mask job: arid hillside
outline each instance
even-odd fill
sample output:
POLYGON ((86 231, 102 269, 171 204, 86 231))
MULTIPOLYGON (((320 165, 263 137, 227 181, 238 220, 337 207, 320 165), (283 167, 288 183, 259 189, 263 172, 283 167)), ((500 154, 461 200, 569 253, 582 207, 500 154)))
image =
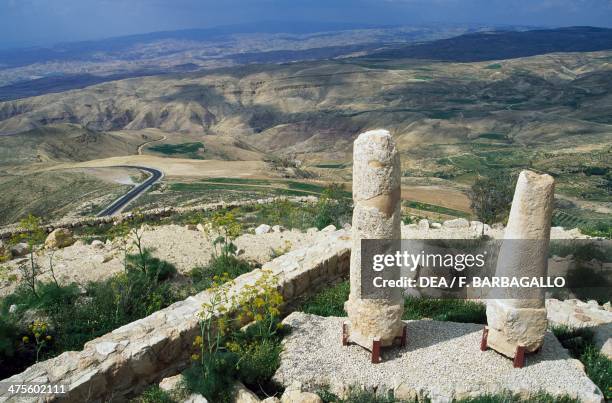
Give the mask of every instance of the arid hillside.
MULTIPOLYGON (((543 43, 534 42, 525 51, 545 54, 522 57, 505 44, 507 59, 495 60, 480 52, 481 61, 453 62, 431 52, 432 60, 405 57, 401 52, 426 52, 423 48, 437 49, 435 43, 449 47, 448 43, 477 48, 473 38, 485 38, 479 46, 486 49, 489 38, 504 44, 523 41, 528 33, 477 34, 400 49, 393 53, 329 60, 270 65, 258 64, 200 72, 118 80, 75 90, 0 103, 0 168, 13 176, 18 171, 54 168, 55 164, 99 160, 91 166, 106 166, 117 156, 127 156, 121 162, 131 164, 130 155, 147 154, 170 158, 251 161, 278 161, 300 166, 289 174, 268 169, 269 178, 283 176, 349 183, 352 142, 361 131, 382 127, 390 130, 401 148, 404 185, 463 193, 476 177, 501 169, 528 168, 553 174, 557 180, 557 193, 564 198, 565 208, 573 214, 587 203, 590 209, 604 215, 610 211, 610 139, 612 135, 612 49, 589 52, 545 53, 554 49, 581 50, 583 45, 606 49, 608 32, 569 30, 564 37, 574 35, 572 45, 543 36, 543 43)), ((185 194, 165 201, 185 200, 185 194)), ((207 176, 200 169, 193 177, 207 176)), ((453 201, 445 207, 456 208, 453 201)))

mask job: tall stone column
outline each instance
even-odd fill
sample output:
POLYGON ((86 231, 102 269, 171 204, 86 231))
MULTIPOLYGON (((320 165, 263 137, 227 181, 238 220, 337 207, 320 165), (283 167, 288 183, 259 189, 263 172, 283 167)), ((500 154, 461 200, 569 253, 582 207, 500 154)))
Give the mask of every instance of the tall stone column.
MULTIPOLYGON (((347 340, 372 350, 374 341, 380 346, 390 346, 396 338, 402 336, 404 326, 401 317, 403 313, 403 300, 400 288, 386 288, 373 299, 362 299, 361 252, 361 239, 390 239, 399 240, 401 236, 401 219, 400 196, 401 174, 399 154, 392 137, 387 130, 375 130, 360 134, 354 143, 353 160, 353 196, 354 206, 352 222, 352 246, 350 268, 350 294, 345 306, 349 319, 347 340)), ((385 274, 385 279, 400 278, 399 269, 385 274)))
MULTIPOLYGON (((554 179, 548 175, 542 175, 529 171, 522 171, 518 179, 503 243, 500 250, 495 275, 499 277, 524 277, 537 278, 546 276, 552 212, 554 199, 554 179)), ((487 346, 515 360, 515 366, 523 366, 515 358, 520 355, 538 350, 542 345, 547 326, 544 293, 542 289, 522 288, 495 290, 497 299, 492 299, 487 302, 488 333, 486 342, 487 346)))

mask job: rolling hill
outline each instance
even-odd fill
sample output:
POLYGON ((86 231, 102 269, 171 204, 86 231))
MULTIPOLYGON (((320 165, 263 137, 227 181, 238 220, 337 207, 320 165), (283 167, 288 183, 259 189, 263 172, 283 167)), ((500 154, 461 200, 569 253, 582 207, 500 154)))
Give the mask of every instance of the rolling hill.
POLYGON ((358 57, 280 64, 254 64, 197 72, 124 79, 68 91, 0 103, 0 148, 13 149, 20 143, 35 151, 6 152, 5 173, 12 165, 38 166, 33 156, 46 152, 48 164, 69 160, 84 161, 134 153, 134 147, 146 154, 181 158, 256 161, 286 158, 299 161, 301 168, 325 180, 350 180, 351 143, 361 131, 383 127, 391 130, 400 146, 405 185, 464 190, 476 176, 493 170, 529 168, 553 174, 557 179, 559 193, 576 203, 589 202, 610 210, 611 179, 609 173, 612 131, 612 51, 601 50, 585 52, 575 50, 607 47, 608 30, 572 28, 558 30, 560 37, 573 42, 554 41, 553 31, 481 33, 416 46, 442 50, 450 40, 461 42, 483 61, 460 61, 436 60, 435 52, 421 58, 407 57, 400 53, 363 55, 358 57), (152 130, 165 139, 154 146, 138 147, 144 141, 141 133, 152 130), (505 59, 492 59, 491 36, 508 50, 505 59), (522 51, 541 54, 521 58, 513 49, 519 49, 528 37, 535 38, 522 51))

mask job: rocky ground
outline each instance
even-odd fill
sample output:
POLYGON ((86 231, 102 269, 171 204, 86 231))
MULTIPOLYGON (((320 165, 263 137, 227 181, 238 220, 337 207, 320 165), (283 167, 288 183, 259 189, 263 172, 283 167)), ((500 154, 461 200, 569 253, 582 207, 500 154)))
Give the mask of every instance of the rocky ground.
POLYGON ((370 362, 370 353, 357 345, 342 346, 338 341, 345 318, 323 317, 295 312, 283 321, 294 329, 283 341, 284 348, 281 357, 281 365, 275 375, 275 379, 286 386, 296 381, 301 382, 309 391, 329 386, 332 392, 343 396, 351 386, 362 387, 384 394, 386 390, 394 390, 396 398, 409 400, 429 398, 433 401, 445 402, 489 393, 493 394, 508 391, 520 394, 524 397, 539 390, 558 396, 566 394, 580 398, 584 402, 602 402, 602 396, 595 384, 587 377, 580 362, 572 358, 551 333, 547 333, 541 352, 536 356, 528 357, 526 367, 520 370, 513 369, 511 361, 491 350, 482 353, 479 349, 482 325, 427 320, 407 321, 408 345, 404 348, 383 349, 383 362, 376 365, 363 365, 370 362))
MULTIPOLYGON (((95 241, 89 245, 77 240, 74 244, 58 250, 45 250, 40 252, 38 259, 43 271, 42 280, 51 280, 49 268, 50 259, 52 258, 55 275, 59 282, 65 284, 72 282, 84 284, 90 281, 99 281, 109 277, 123 270, 123 244, 120 239, 105 242, 95 241)), ((190 226, 169 225, 153 227, 144 225, 141 229, 143 246, 151 249, 154 256, 175 265, 179 273, 185 274, 195 267, 205 265, 210 261, 213 250, 213 236, 190 226)), ((269 261, 278 255, 313 243, 325 236, 325 232, 320 232, 315 229, 305 232, 294 230, 282 230, 277 227, 275 231, 270 228, 268 233, 246 233, 234 240, 239 254, 244 258, 255 263, 262 264, 269 261)), ((20 275, 18 266, 23 263, 27 263, 28 257, 21 257, 7 262, 8 270, 7 277, 20 275)), ((17 281, 5 281, 0 287, 0 296, 8 294, 15 289, 17 281)))

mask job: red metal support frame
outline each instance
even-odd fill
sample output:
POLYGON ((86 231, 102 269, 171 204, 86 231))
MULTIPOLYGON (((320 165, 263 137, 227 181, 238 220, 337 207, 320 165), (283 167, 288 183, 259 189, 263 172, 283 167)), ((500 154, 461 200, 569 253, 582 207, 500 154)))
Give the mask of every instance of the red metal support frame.
POLYGON ((515 353, 515 356, 513 362, 513 367, 516 368, 523 368, 525 365, 525 347, 523 346, 517 346, 515 353))
POLYGON ((372 355, 371 362, 375 364, 377 364, 381 362, 382 361, 381 356, 381 342, 380 338, 376 338, 373 340, 372 351, 372 355))
POLYGON ((480 346, 480 350, 482 351, 486 351, 488 347, 487 343, 488 339, 488 333, 489 331, 487 327, 485 326, 483 330, 483 332, 480 346))

